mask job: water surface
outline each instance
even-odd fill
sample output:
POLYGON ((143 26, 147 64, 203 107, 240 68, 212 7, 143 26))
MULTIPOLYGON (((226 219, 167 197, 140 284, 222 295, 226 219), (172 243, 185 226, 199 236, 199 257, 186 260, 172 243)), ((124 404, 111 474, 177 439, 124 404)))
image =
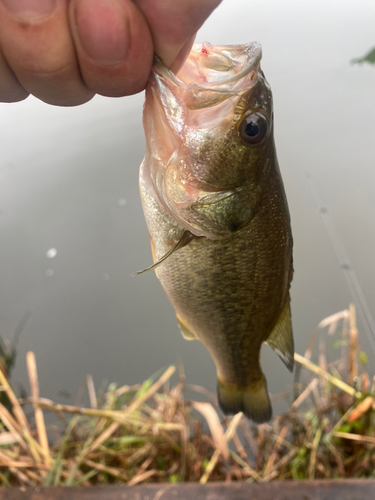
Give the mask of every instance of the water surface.
MULTIPOLYGON (((215 391, 216 379, 214 365, 202 344, 182 340, 177 328, 174 314, 155 276, 150 273, 131 279, 130 274, 151 264, 149 240, 141 209, 138 191, 138 168, 145 151, 141 118, 143 95, 118 99, 98 97, 78 108, 53 108, 31 97, 18 104, 0 104, 0 335, 9 339, 26 312, 31 313, 19 341, 17 365, 13 375, 13 383, 27 385, 24 354, 30 349, 36 353, 42 395, 62 402, 68 394, 74 395, 82 379, 90 372, 97 386, 105 380, 131 384, 141 381, 160 368, 182 359, 188 381, 215 391)), ((308 172, 347 252, 371 311, 375 315, 373 286, 375 274, 375 67, 349 65, 351 59, 362 55, 375 44, 374 26, 375 2, 363 0, 327 1, 257 0, 232 2, 227 0, 215 12, 198 34, 197 42, 208 41, 214 44, 244 43, 255 39, 263 45, 263 69, 273 89, 277 151, 290 206, 295 243, 295 276, 292 287, 292 308, 296 347, 302 354, 313 330, 322 318, 347 307, 353 299, 306 177, 308 172)), ((263 363, 271 392, 281 391, 293 379, 269 348, 264 348, 263 363)), ((360 322, 362 344, 368 349, 368 343, 360 322)))

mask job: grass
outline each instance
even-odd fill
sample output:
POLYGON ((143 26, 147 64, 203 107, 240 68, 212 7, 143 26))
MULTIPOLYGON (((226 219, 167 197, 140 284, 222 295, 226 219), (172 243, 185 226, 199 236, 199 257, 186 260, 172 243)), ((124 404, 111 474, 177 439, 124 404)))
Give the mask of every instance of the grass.
POLYGON ((222 417, 214 395, 202 388, 188 385, 182 372, 177 383, 170 384, 175 367, 170 367, 158 378, 153 377, 139 385, 117 387, 111 384, 105 393, 96 392, 91 376, 86 379, 91 408, 57 404, 40 397, 35 356, 31 351, 26 355, 31 392, 30 398, 17 399, 4 371, 0 370, 0 390, 7 396, 8 405, 0 404, 0 485, 84 486, 114 483, 133 485, 146 482, 219 481, 257 481, 375 477, 375 392, 365 368, 366 358, 359 345, 354 306, 348 308, 322 321, 313 335, 304 356, 295 354, 296 364, 293 401, 289 411, 258 427, 253 426, 239 413, 232 418, 222 417), (341 337, 335 346, 341 354, 330 363, 327 358, 336 350, 326 350, 327 337, 335 333, 341 337), (183 397, 186 391, 203 393, 208 401, 192 401, 183 397), (44 417, 46 411, 55 413, 57 423, 46 428, 44 417), (314 344, 318 347, 317 364, 311 361, 314 344))

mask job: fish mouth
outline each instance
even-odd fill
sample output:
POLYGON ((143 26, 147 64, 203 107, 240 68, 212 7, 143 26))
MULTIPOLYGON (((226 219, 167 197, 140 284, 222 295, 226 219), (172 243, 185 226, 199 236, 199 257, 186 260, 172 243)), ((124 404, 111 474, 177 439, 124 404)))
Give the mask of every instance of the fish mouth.
POLYGON ((252 42, 248 44, 223 46, 213 46, 207 42, 194 45, 185 63, 176 75, 164 65, 160 58, 155 56, 153 74, 158 81, 162 80, 169 88, 173 88, 179 94, 183 93, 185 106, 189 109, 196 110, 214 106, 233 96, 237 96, 256 84, 262 55, 261 45, 257 42, 252 42))

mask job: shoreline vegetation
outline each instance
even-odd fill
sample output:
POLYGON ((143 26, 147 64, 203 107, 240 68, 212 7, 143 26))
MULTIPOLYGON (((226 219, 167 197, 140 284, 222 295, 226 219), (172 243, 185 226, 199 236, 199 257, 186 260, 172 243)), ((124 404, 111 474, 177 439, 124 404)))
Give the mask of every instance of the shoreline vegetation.
POLYGON ((274 480, 332 479, 375 477, 375 378, 370 378, 366 370, 367 356, 360 349, 354 306, 350 307, 323 320, 312 335, 304 356, 295 353, 294 387, 281 397, 293 401, 288 412, 273 418, 269 424, 254 426, 240 413, 231 418, 223 417, 218 408, 216 396, 201 387, 187 384, 181 367, 177 382, 172 385, 171 378, 176 370, 172 365, 161 374, 133 387, 109 385, 106 391, 96 391, 91 376, 85 378, 90 408, 58 404, 40 397, 35 356, 30 351, 26 358, 31 391, 31 397, 17 398, 4 371, 0 371, 0 486, 85 486, 110 484, 175 483, 189 481, 204 483, 211 481, 249 481, 266 482, 274 480), (46 426, 45 412, 54 414, 56 423, 46 426), (187 399, 185 394, 199 393, 199 401, 187 399), (338 340, 333 344, 332 334, 338 340), (336 359, 329 360, 338 352, 336 359))

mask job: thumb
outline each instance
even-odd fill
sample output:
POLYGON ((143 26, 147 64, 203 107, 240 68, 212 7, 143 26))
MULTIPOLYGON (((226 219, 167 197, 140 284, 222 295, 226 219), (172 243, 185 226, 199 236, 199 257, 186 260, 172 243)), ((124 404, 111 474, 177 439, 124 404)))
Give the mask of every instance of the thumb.
POLYGON ((195 34, 216 7, 220 4, 221 0, 135 0, 135 2, 142 12, 148 23, 153 40, 155 53, 161 58, 166 65, 176 71, 181 67, 191 48, 194 42, 195 34))

